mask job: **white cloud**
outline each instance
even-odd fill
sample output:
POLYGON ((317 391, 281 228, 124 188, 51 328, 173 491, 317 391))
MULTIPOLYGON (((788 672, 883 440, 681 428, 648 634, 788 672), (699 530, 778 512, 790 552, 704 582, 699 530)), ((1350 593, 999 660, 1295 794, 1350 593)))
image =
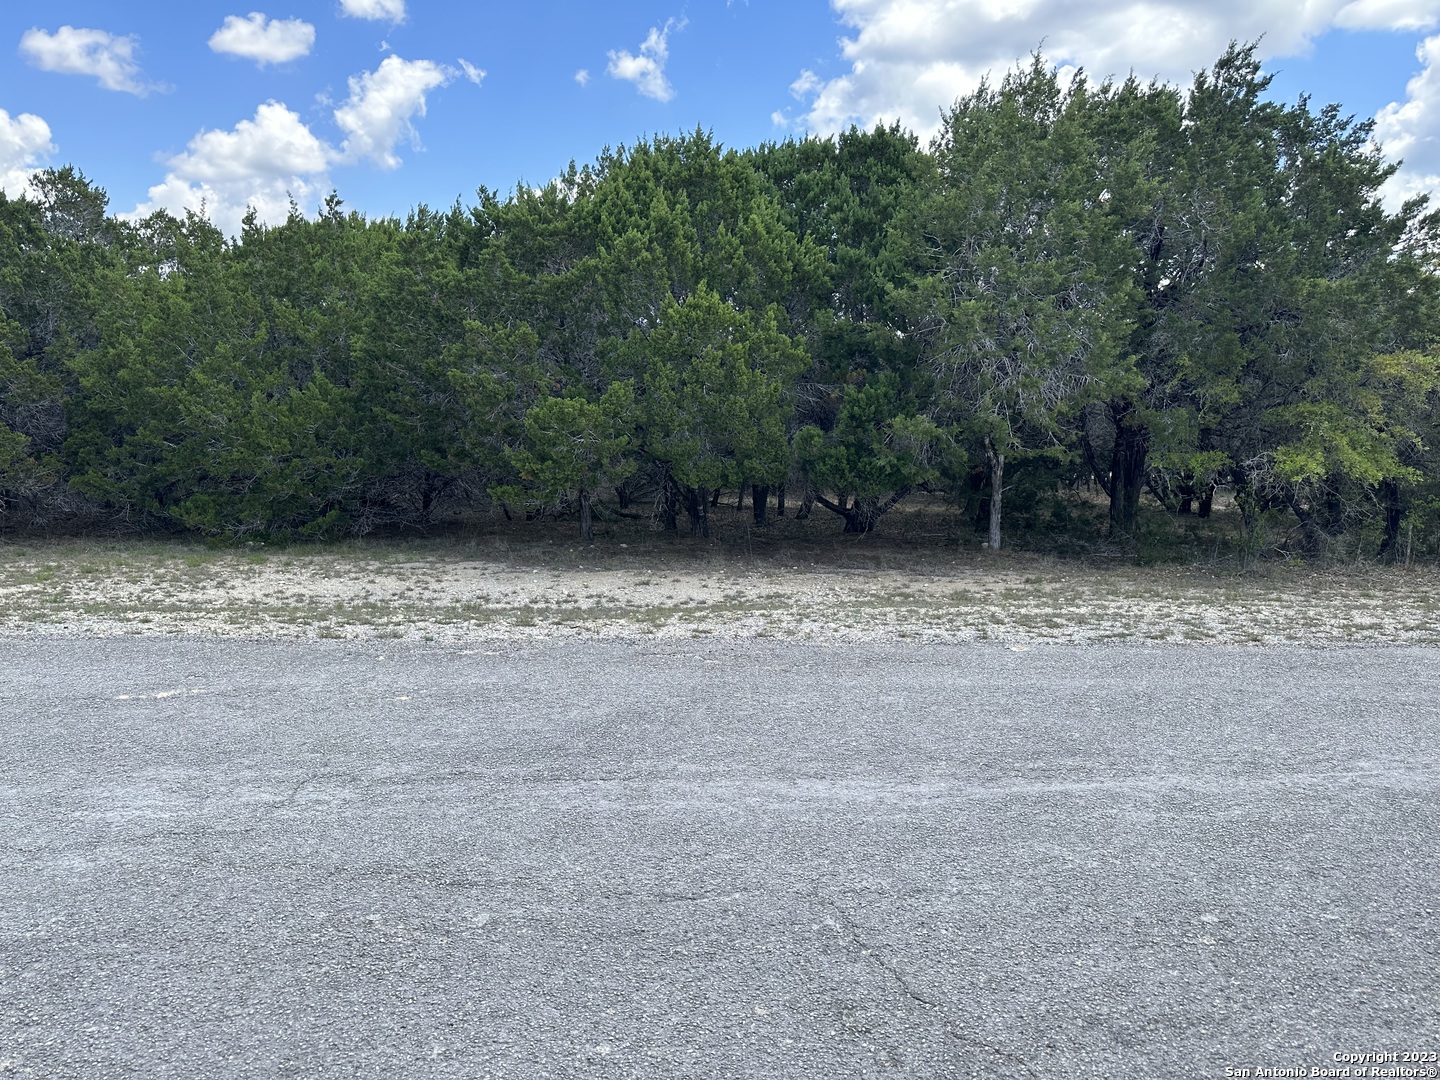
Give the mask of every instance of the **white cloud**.
POLYGON ((836 131, 853 122, 866 126, 896 119, 926 136, 938 129, 940 110, 974 88, 985 75, 1002 73, 1041 44, 1050 62, 1083 67, 1094 76, 1135 74, 1189 84, 1193 72, 1211 64, 1232 40, 1260 40, 1264 57, 1296 55, 1307 51, 1315 37, 1333 27, 1379 30, 1412 29, 1440 22, 1440 0, 1172 0, 1134 0, 1122 5, 1109 0, 831 0, 832 7, 851 34, 840 42, 848 71, 824 81, 803 71, 792 89, 809 100, 808 128, 822 132, 836 131))
POLYGON ((787 128, 791 122, 783 111, 776 110, 771 112, 771 119, 772 125, 778 128, 787 128))
POLYGON ((393 152, 401 139, 408 139, 414 146, 419 142, 412 120, 415 116, 425 116, 427 92, 449 83, 457 74, 453 69, 427 60, 407 61, 395 56, 384 59, 377 70, 349 78, 349 97, 334 113, 335 122, 346 134, 342 150, 342 159, 351 162, 367 157, 386 169, 398 167, 402 161, 393 152))
POLYGON ((406 15, 405 0, 341 0, 341 13, 346 16, 372 20, 388 20, 394 23, 404 22, 406 15))
POLYGON ((1407 83, 1407 101, 1391 103, 1381 110, 1376 118, 1375 137, 1390 160, 1403 159, 1403 168, 1388 182, 1384 193, 1388 204, 1394 209, 1407 197, 1440 189, 1440 34, 1424 40, 1417 48, 1417 56, 1424 69, 1407 83))
MULTIPOLYGON (((346 136, 339 148, 317 136, 292 109, 273 100, 258 107, 253 118, 240 121, 230 130, 203 130, 190 141, 185 152, 168 159, 165 180, 149 189, 147 199, 124 217, 134 219, 163 208, 177 215, 203 209, 207 217, 226 234, 236 235, 248 207, 254 207, 263 223, 282 223, 290 213, 291 199, 303 209, 313 208, 332 188, 328 170, 335 166, 352 165, 367 159, 387 169, 401 164, 393 149, 402 138, 417 141, 413 118, 425 115, 427 92, 460 76, 457 70, 425 60, 411 62, 390 55, 374 70, 349 78, 349 98, 333 112, 335 123, 346 136)), ((486 73, 462 60, 467 77, 479 82, 486 73)), ((0 166, 5 161, 0 140, 0 166)))
POLYGON ((465 77, 471 82, 477 85, 481 84, 487 74, 485 70, 474 65, 466 60, 462 58, 457 60, 465 77))
POLYGON ((202 131, 190 141, 185 152, 170 159, 165 180, 149 189, 148 199, 125 217, 139 218, 161 208, 180 216, 187 210, 202 210, 216 226, 231 235, 237 234, 247 207, 254 206, 263 222, 280 223, 288 216, 291 197, 303 207, 315 204, 332 187, 326 173, 334 152, 308 129, 299 116, 283 104, 272 101, 259 106, 253 119, 243 120, 228 131, 202 131))
POLYGON ((1374 29, 1385 30, 1420 30, 1435 26, 1440 20, 1440 0, 1354 0, 1347 4, 1336 14, 1335 25, 1345 29, 1360 30, 1374 29))
POLYGON ((611 77, 634 83, 640 94, 661 102, 669 102, 676 94, 665 74, 665 67, 668 60, 668 36, 672 30, 679 31, 684 29, 686 20, 668 19, 663 28, 652 27, 644 41, 640 44, 638 54, 633 55, 627 50, 610 51, 607 72, 611 77))
POLYGON ((802 99, 815 93, 823 84, 819 77, 812 70, 802 69, 800 75, 789 87, 792 96, 798 99, 802 99))
POLYGON ((591 78, 590 72, 586 69, 580 69, 575 72, 574 77, 575 82, 583 88, 588 85, 591 78))
POLYGON ((260 65, 284 63, 308 55, 314 46, 316 34, 315 26, 298 19, 268 19, 262 12, 251 12, 247 17, 227 16, 223 24, 210 38, 208 44, 213 51, 230 54, 253 60, 260 65))
POLYGON ((28 190, 30 177, 40 166, 45 158, 55 150, 48 124, 40 117, 25 112, 13 118, 4 109, 0 109, 0 190, 12 198, 18 197, 28 190))
POLYGON ((65 24, 53 34, 37 28, 29 29, 21 38, 20 51, 27 56, 31 64, 45 71, 94 76, 105 89, 126 92, 141 96, 161 87, 145 82, 134 56, 138 39, 133 36, 118 36, 99 29, 77 28, 65 24))

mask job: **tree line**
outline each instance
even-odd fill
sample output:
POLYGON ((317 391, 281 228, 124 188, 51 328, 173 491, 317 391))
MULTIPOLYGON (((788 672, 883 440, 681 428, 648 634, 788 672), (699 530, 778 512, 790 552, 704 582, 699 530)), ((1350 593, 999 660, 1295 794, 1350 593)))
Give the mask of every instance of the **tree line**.
POLYGON ((1281 514, 1314 551, 1347 532, 1372 530, 1381 556, 1396 552, 1403 524, 1438 517, 1436 221, 1420 198, 1388 213, 1378 193, 1395 168, 1371 144, 1371 127, 1329 107, 1273 102, 1253 47, 1235 46, 1190 85, 1061 79, 1039 57, 954 103, 930 147, 896 125, 733 151, 699 131, 609 151, 538 190, 479 191, 474 205, 371 220, 330 197, 318 214, 267 227, 251 215, 231 240, 198 213, 125 222, 108 214, 106 194, 72 167, 38 173, 27 196, 0 201, 0 525, 108 521, 227 537, 359 534, 384 526, 423 526, 458 507, 572 515, 588 540, 596 516, 643 507, 664 527, 708 536, 710 508, 724 491, 749 496, 757 524, 790 507, 831 511, 846 532, 864 533, 917 491, 953 497, 997 550, 1014 493, 1083 483, 1108 498, 1108 533, 1133 536, 1144 496, 1179 514, 1207 515, 1220 488, 1232 496, 1244 529, 1281 514))

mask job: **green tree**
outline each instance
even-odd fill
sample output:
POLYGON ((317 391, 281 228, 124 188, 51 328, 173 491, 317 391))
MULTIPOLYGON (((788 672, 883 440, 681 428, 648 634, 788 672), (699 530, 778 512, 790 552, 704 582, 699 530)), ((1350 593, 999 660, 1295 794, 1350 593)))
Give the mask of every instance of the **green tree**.
POLYGON ((1037 54, 1028 67, 1008 73, 997 88, 985 84, 955 104, 935 145, 938 182, 921 211, 920 234, 930 271, 917 285, 916 302, 924 313, 928 362, 935 376, 934 419, 982 448, 990 481, 989 547, 999 551, 1007 464, 1045 452, 1062 452, 1068 421, 1093 397, 1127 379, 1122 317, 1128 283, 1116 270, 1123 264, 1122 240, 1106 213, 1094 173, 1095 148, 1088 132, 1089 87, 1079 75, 1065 88, 1037 54))
POLYGON ((527 494, 546 506, 573 502, 578 511, 581 539, 587 542, 594 540, 592 505, 595 494, 602 486, 620 483, 636 468, 630 452, 630 428, 635 394, 630 383, 618 381, 611 384, 597 402, 571 397, 554 397, 541 400, 524 417, 524 444, 507 452, 525 487, 500 492, 501 497, 518 501, 527 494))
POLYGON ((819 504, 844 519, 846 533, 865 534, 874 530, 880 518, 901 502, 911 491, 939 476, 937 464, 947 444, 932 421, 907 409, 900 392, 898 376, 885 372, 864 386, 846 386, 837 418, 828 432, 809 424, 795 435, 795 454, 819 504))
MULTIPOLYGON (((1101 89, 1092 103, 1091 124, 1113 215, 1131 244, 1135 293, 1127 351, 1136 357, 1141 380, 1110 396, 1104 407, 1087 411, 1086 455, 1111 498, 1110 525, 1117 536, 1133 533, 1142 487, 1187 510, 1198 491, 1204 507, 1217 481, 1234 480, 1245 507, 1258 498, 1292 505, 1311 540, 1343 525, 1342 482, 1281 490, 1276 452, 1303 428, 1315 432, 1318 417, 1361 400, 1344 389, 1378 355, 1424 344, 1398 330, 1393 313, 1418 281, 1400 252, 1402 240, 1418 223, 1418 203, 1387 216, 1378 198, 1379 187, 1394 170, 1371 148, 1371 130, 1330 107, 1314 112, 1306 98, 1289 107, 1273 101, 1252 46, 1232 46, 1184 97, 1177 88, 1133 81, 1101 89)), ((1320 424, 1338 434, 1346 425, 1320 424)))
MULTIPOLYGON (((823 275, 806 278, 813 290, 790 308, 813 360, 792 388, 795 429, 816 428, 825 443, 892 445, 896 421, 902 426, 928 392, 929 379, 919 365, 919 343, 908 306, 898 302, 923 268, 904 241, 917 220, 915 205, 932 182, 931 158, 919 150, 915 136, 895 126, 864 131, 855 127, 826 139, 810 138, 763 146, 751 155, 756 168, 772 184, 785 227, 824 254, 823 275), (875 393, 867 389, 866 408, 846 407, 852 393, 876 380, 884 380, 880 398, 913 402, 895 412, 874 411, 875 393), (875 425, 865 434, 855 428, 864 417, 875 425), (835 433, 843 411, 845 431, 835 433)), ((806 482, 836 494, 866 490, 865 506, 893 506, 917 485, 905 469, 893 474, 898 486, 885 492, 871 491, 875 476, 864 469, 848 476, 834 471, 855 456, 827 454, 823 470, 817 465, 813 434, 808 434, 806 482)))
POLYGON ((69 166, 35 174, 28 195, 13 200, 0 193, 0 449, 0 515, 17 503, 24 506, 30 520, 60 517, 84 510, 67 488, 59 455, 69 433, 67 412, 77 391, 69 365, 77 354, 98 343, 101 312, 119 300, 112 283, 122 272, 124 230, 106 215, 107 194, 69 166))
POLYGON ((299 306, 256 292, 252 266, 236 258, 233 246, 207 222, 192 213, 182 222, 160 216, 147 223, 147 235, 168 257, 139 265, 110 282, 117 299, 102 312, 98 344, 71 361, 81 392, 71 411, 71 431, 64 448, 75 489, 134 523, 231 535, 356 531, 365 463, 349 440, 354 396, 331 377, 334 352, 322 367, 315 358, 335 347, 329 335, 313 332, 299 306), (273 320, 289 321, 277 332, 273 320))
POLYGON ((773 307, 758 318, 738 310, 702 284, 683 303, 670 299, 664 303, 654 328, 630 340, 617 365, 636 379, 639 447, 663 471, 669 493, 684 501, 694 537, 709 537, 708 507, 711 494, 719 488, 749 483, 776 484, 788 473, 790 456, 786 434, 787 406, 785 388, 806 364, 806 352, 783 332, 783 314, 773 307))

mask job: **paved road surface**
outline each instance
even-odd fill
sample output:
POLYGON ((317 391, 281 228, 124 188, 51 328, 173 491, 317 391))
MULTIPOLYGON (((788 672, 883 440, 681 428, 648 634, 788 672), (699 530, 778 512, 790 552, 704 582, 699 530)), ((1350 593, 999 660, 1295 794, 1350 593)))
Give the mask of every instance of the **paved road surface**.
POLYGON ((267 645, 148 639, 6 639, 0 655, 0 1077, 1181 1077, 1219 1077, 1236 1068, 1332 1066, 1335 1052, 1440 1051, 1440 652, 1308 649, 696 645, 690 648, 572 644, 469 652, 385 644, 267 645))

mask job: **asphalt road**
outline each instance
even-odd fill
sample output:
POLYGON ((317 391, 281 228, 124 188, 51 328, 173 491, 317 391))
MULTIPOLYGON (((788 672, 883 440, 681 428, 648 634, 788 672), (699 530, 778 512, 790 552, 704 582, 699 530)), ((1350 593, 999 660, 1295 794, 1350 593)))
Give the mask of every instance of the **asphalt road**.
POLYGON ((1335 1067, 1335 1053, 1440 1049, 1440 652, 1414 650, 707 645, 686 648, 581 644, 471 651, 381 644, 270 645, 153 639, 72 640, 0 639, 0 1077, 1223 1077, 1229 1069, 1335 1067))

